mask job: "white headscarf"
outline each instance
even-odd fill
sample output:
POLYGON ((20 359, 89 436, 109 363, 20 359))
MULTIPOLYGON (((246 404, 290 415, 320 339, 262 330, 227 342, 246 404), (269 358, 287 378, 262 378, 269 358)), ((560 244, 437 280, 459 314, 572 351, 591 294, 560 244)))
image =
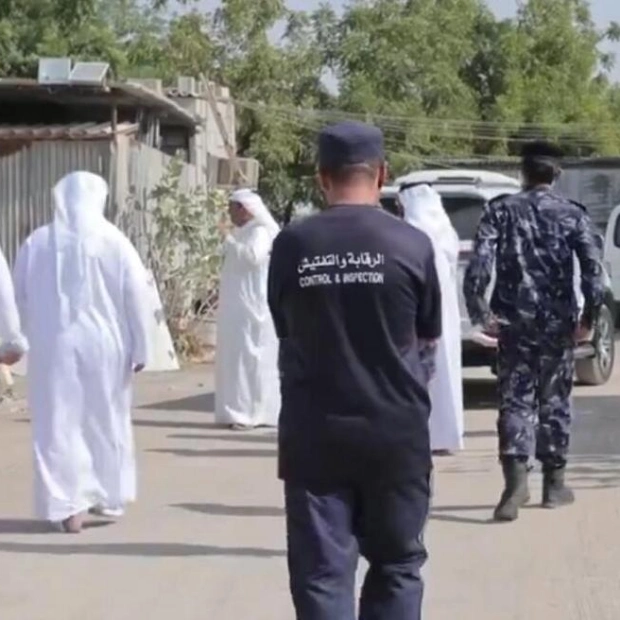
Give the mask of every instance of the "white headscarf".
POLYGON ((240 204, 252 215, 256 223, 265 227, 274 239, 279 232, 280 228, 260 196, 255 192, 249 189, 240 189, 231 194, 230 201, 240 204))
POLYGON ((459 239, 444 209, 441 198, 438 192, 428 185, 418 185, 405 189, 399 193, 399 200, 404 210, 404 218, 406 222, 422 231, 429 236, 436 251, 443 251, 452 262, 458 258, 459 250, 459 239))
POLYGON ((108 187, 106 181, 98 175, 83 171, 79 171, 68 174, 55 185, 53 192, 56 206, 54 221, 55 230, 64 236, 77 237, 83 237, 97 231, 104 218, 105 205, 108 194, 108 187))
POLYGON ((89 278, 89 256, 97 251, 102 237, 100 233, 106 228, 104 212, 109 187, 103 178, 90 172, 78 171, 69 174, 59 181, 53 191, 56 206, 54 220, 52 227, 55 243, 56 278, 60 302, 68 311, 73 313, 88 303, 91 298, 91 284, 89 278))

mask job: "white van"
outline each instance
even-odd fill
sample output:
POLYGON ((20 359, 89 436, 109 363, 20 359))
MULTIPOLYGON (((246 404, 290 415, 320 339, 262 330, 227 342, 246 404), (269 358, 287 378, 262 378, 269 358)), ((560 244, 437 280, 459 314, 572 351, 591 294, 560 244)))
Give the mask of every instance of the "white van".
MULTIPOLYGON (((400 186, 404 184, 416 183, 432 185, 442 197, 444 207, 461 240, 461 252, 459 270, 459 291, 463 353, 463 365, 467 367, 488 366, 494 369, 497 344, 496 340, 483 335, 472 329, 464 301, 462 286, 465 269, 470 259, 474 237, 482 210, 486 203, 501 196, 521 191, 521 184, 514 178, 493 172, 473 170, 430 170, 412 173, 396 180, 394 184, 383 189, 381 203, 386 210, 394 212, 394 202, 400 186)), ((610 279, 605 269, 606 285, 606 297, 605 306, 601 312, 593 341, 577 348, 576 374, 579 382, 589 385, 601 385, 607 382, 612 374, 615 358, 615 302, 610 279)), ((620 299, 620 223, 614 229, 617 253, 617 299, 620 299)), ((602 252, 604 243, 603 238, 599 235, 597 241, 602 252)), ((620 208, 618 206, 616 219, 620 218, 620 208)))
POLYGON ((616 305, 620 304, 620 204, 612 212, 609 218, 606 230, 604 252, 604 260, 606 269, 610 276, 613 295, 616 305))

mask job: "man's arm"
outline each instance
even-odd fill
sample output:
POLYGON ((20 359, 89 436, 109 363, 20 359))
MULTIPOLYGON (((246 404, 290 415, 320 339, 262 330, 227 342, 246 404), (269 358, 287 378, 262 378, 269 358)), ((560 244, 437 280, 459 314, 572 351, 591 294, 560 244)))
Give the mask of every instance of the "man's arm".
POLYGON ((427 383, 431 380, 435 373, 435 365, 437 341, 442 336, 442 305, 440 284, 435 266, 434 255, 431 249, 425 264, 425 279, 416 322, 416 332, 418 340, 419 354, 420 361, 427 383))
MULTIPOLYGON (((14 285, 9 268, 3 253, 0 250, 0 339, 2 343, 0 350, 0 363, 12 364, 17 362, 28 350, 28 343, 22 332, 19 310, 17 305, 14 285)), ((23 246, 19 252, 17 264, 20 268, 20 272, 26 270, 25 250, 23 246)), ((19 284, 25 289, 25 278, 21 277, 19 284)))
POLYGON ((276 238, 271 249, 271 255, 269 267, 268 284, 268 303, 273 320, 276 333, 279 339, 286 338, 288 334, 282 304, 291 266, 294 262, 294 258, 291 254, 289 247, 288 235, 288 231, 283 231, 276 238))
POLYGON ((499 230, 496 213, 496 207, 492 202, 485 206, 479 223, 474 242, 473 256, 466 270, 464 281, 463 290, 467 308, 472 324, 476 326, 487 326, 491 320, 491 312, 486 299, 486 293, 492 278, 492 273, 496 255, 499 230))
POLYGON ((579 219, 573 235, 573 250, 577 256, 579 262, 581 274, 581 288, 584 298, 584 307, 581 319, 582 326, 587 329, 592 329, 604 300, 604 285, 602 275, 602 267, 599 250, 596 245, 592 233, 592 225, 589 217, 585 212, 579 219))
POLYGON ((238 241, 232 234, 228 234, 224 240, 224 248, 225 252, 234 254, 239 259, 245 261, 251 265, 256 266, 266 263, 269 258, 272 247, 272 239, 267 229, 261 226, 257 226, 252 232, 247 241, 238 241))
POLYGON ((123 285, 124 305, 125 312, 131 338, 131 360, 134 371, 139 372, 144 369, 148 362, 149 355, 148 302, 149 298, 148 285, 148 274, 137 251, 127 239, 123 252, 124 265, 125 269, 123 285))

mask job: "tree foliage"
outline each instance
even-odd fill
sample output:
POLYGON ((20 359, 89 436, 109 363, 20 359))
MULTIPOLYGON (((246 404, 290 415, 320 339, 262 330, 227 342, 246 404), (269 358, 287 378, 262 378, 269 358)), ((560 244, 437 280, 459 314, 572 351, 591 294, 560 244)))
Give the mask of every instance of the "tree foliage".
POLYGON ((149 196, 148 205, 142 205, 136 200, 131 216, 137 220, 132 227, 130 222, 126 223, 130 236, 137 245, 145 244, 147 248, 146 257, 159 290, 168 325, 177 353, 186 359, 197 359, 204 352, 205 344, 201 318, 205 316, 212 319, 217 305, 218 285, 221 266, 221 234, 219 227, 227 214, 227 198, 217 192, 206 193, 199 189, 187 191, 182 181, 183 161, 178 158, 173 158, 161 180, 149 196))
POLYGON ((39 55, 68 55, 84 59, 108 59, 118 77, 155 76, 171 81, 178 75, 207 76, 229 86, 238 104, 240 155, 256 157, 261 163, 261 189, 274 209, 283 212, 311 197, 315 133, 322 124, 347 117, 366 119, 384 128, 391 166, 398 172, 424 162, 451 157, 514 154, 524 138, 546 136, 559 140, 571 155, 619 154, 620 91, 610 78, 614 59, 601 51, 601 42, 620 38, 620 27, 614 23, 602 29, 594 25, 587 0, 521 0, 515 18, 499 21, 482 0, 351 0, 339 14, 327 4, 314 11, 290 11, 283 0, 223 0, 213 13, 201 13, 196 2, 121 0, 0 0, 0 75, 33 75, 39 55))

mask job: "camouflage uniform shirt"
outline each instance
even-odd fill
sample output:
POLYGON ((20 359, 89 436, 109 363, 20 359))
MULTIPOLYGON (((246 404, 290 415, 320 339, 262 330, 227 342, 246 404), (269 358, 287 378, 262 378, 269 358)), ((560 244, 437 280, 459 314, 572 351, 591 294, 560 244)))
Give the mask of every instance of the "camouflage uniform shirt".
POLYGON ((574 287, 574 254, 578 258, 581 268, 581 285, 585 303, 582 319, 587 326, 592 324, 603 301, 602 268, 598 250, 593 239, 590 219, 585 208, 554 193, 548 188, 539 188, 491 201, 484 209, 475 239, 474 255, 465 274, 464 291, 469 314, 473 325, 486 325, 493 314, 501 325, 525 325, 548 332, 556 328, 564 333, 576 326, 578 310, 574 287), (496 272, 496 281, 489 308, 485 295, 491 280, 494 265, 496 272))

